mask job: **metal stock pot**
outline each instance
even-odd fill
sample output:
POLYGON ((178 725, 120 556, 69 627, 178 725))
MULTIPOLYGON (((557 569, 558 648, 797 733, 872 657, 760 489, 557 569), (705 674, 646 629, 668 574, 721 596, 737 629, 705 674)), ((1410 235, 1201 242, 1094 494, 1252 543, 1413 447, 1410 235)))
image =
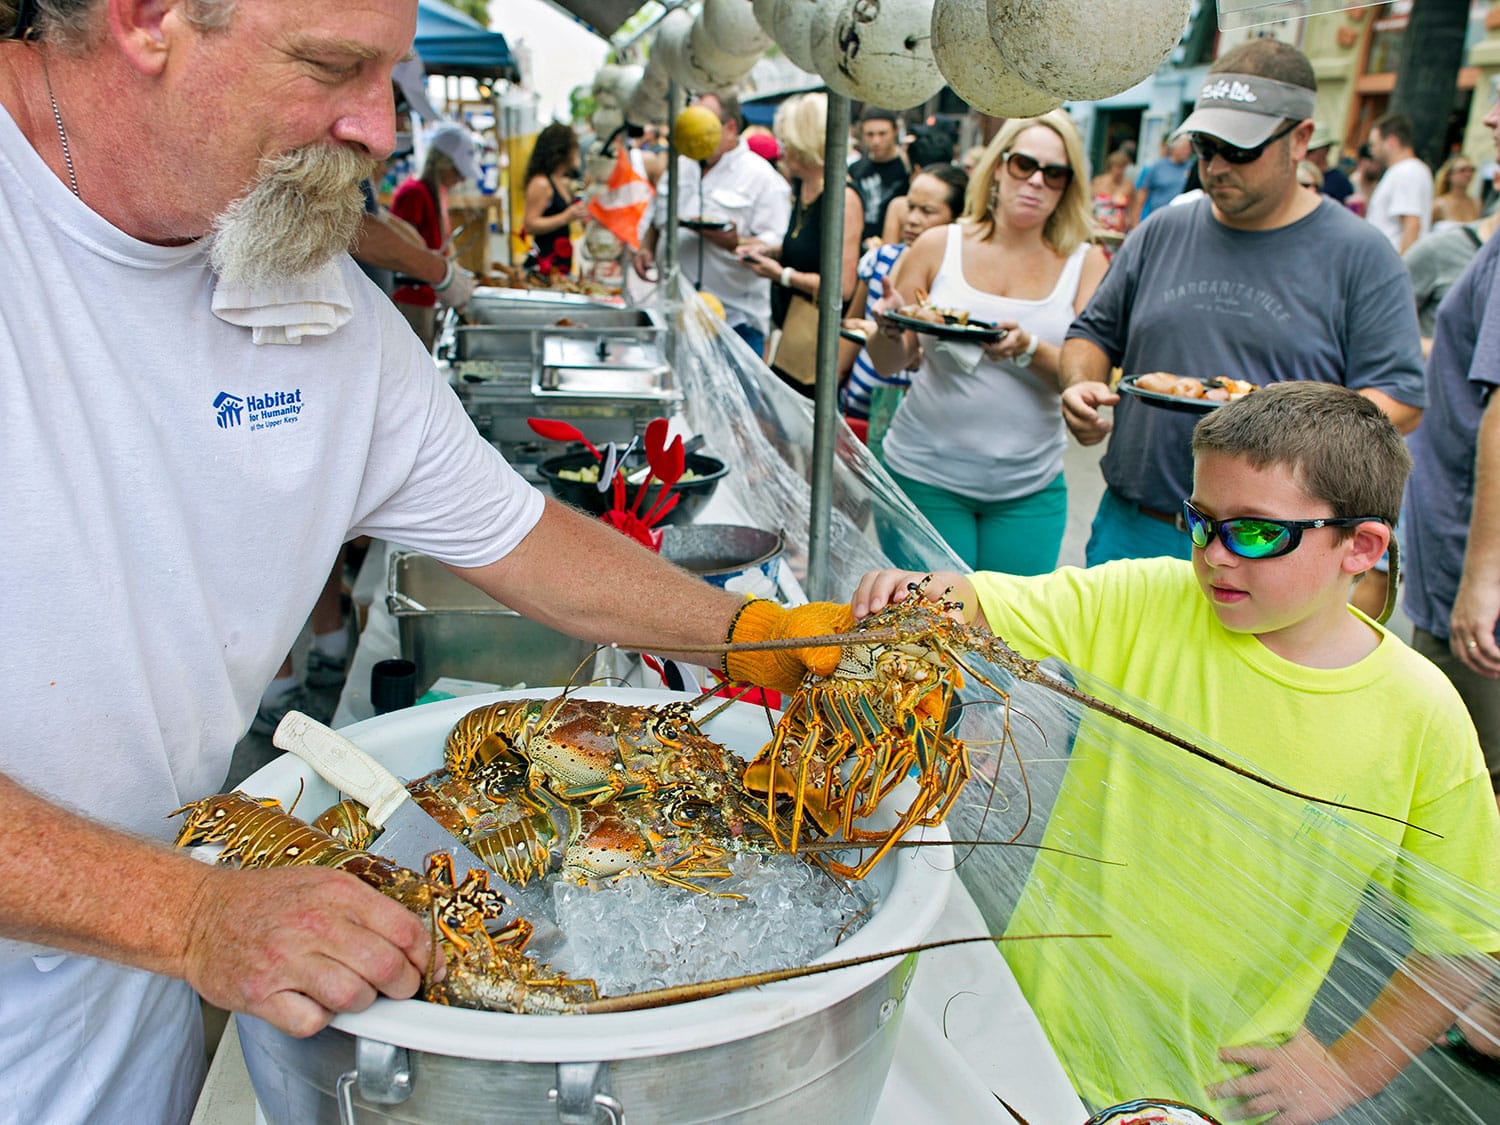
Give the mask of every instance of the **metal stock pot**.
MULTIPOLYGON (((656 1010, 603 1015, 525 1016, 454 1009, 413 1001, 381 1000, 364 1012, 342 1015, 312 1039, 297 1040, 252 1017, 236 1017, 245 1060, 264 1119, 274 1125, 303 1125, 310 1122, 560 1123, 590 1125, 596 1122, 681 1123, 720 1121, 782 1125, 791 1118, 828 1124, 869 1122, 874 1113, 895 1049, 902 1007, 916 965, 907 957, 656 1010)), ((923 941, 940 913, 949 890, 948 865, 916 848, 895 852, 870 876, 882 890, 880 904, 865 927, 822 960, 837 960, 923 941)), ((538 695, 530 691, 448 700, 377 717, 345 731, 402 776, 414 777, 438 766, 446 732, 466 711, 496 699, 538 695)), ((334 791, 289 754, 246 779, 244 791, 289 802, 304 785, 301 808, 311 814, 335 801, 334 791)), ((754 706, 733 705, 704 725, 710 735, 746 758, 767 739, 766 716, 754 706)), ((640 705, 692 697, 663 691, 600 689, 577 693, 640 705)))

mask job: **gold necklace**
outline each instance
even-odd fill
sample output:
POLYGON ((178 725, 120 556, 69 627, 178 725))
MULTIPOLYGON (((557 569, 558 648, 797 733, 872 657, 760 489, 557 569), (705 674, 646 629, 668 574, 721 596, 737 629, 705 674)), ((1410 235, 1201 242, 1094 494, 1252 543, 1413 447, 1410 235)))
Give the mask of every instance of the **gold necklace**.
POLYGON ((800 236, 811 206, 817 202, 817 198, 804 204, 801 197, 800 187, 794 201, 794 225, 788 237, 794 239, 800 236))

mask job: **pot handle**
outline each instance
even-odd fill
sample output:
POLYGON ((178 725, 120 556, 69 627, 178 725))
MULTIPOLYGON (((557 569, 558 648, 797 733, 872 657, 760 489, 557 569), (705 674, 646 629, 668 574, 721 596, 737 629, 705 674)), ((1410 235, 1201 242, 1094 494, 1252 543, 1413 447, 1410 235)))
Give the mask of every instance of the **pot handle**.
POLYGON ((340 1075, 335 1086, 340 1125, 356 1125, 353 1095, 357 1086, 360 1099, 375 1105, 391 1105, 403 1103, 411 1096, 413 1081, 407 1048, 363 1038, 355 1038, 355 1068, 340 1075))
POLYGON ((557 1086, 548 1092, 548 1098, 557 1108, 559 1125, 599 1125, 601 1109, 606 1115, 609 1125, 625 1125, 624 1107, 622 1103, 607 1092, 609 1083, 609 1062, 590 1062, 586 1063, 557 1063, 557 1086))

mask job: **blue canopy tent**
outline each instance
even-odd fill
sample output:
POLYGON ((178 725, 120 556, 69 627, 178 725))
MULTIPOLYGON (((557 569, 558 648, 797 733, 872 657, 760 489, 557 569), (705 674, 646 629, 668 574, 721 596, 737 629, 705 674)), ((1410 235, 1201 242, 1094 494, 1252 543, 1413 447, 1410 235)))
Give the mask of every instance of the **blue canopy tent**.
POLYGON ((518 78, 518 73, 514 59, 503 35, 488 30, 471 18, 439 0, 420 0, 414 47, 429 74, 453 75, 492 80, 518 78))

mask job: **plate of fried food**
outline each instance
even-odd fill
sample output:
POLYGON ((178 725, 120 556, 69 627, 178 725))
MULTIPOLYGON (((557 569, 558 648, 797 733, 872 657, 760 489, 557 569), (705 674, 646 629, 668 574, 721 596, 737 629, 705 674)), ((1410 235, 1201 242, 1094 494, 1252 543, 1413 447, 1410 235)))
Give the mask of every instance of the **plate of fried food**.
POLYGON ((727 220, 720 220, 699 216, 698 217, 680 218, 678 222, 679 226, 685 229, 697 232, 726 232, 734 228, 734 223, 727 220))
POLYGON ((926 293, 918 290, 917 299, 883 315, 891 322, 914 331, 948 339, 977 343, 997 342, 1007 334, 1007 329, 998 328, 995 324, 975 318, 966 310, 938 307, 928 301, 926 293))
POLYGON ((1151 372, 1123 377, 1117 387, 1121 393, 1130 394, 1153 405, 1182 412, 1199 413, 1214 409, 1243 397, 1257 389, 1257 385, 1244 380, 1222 377, 1202 379, 1163 372, 1151 372))

